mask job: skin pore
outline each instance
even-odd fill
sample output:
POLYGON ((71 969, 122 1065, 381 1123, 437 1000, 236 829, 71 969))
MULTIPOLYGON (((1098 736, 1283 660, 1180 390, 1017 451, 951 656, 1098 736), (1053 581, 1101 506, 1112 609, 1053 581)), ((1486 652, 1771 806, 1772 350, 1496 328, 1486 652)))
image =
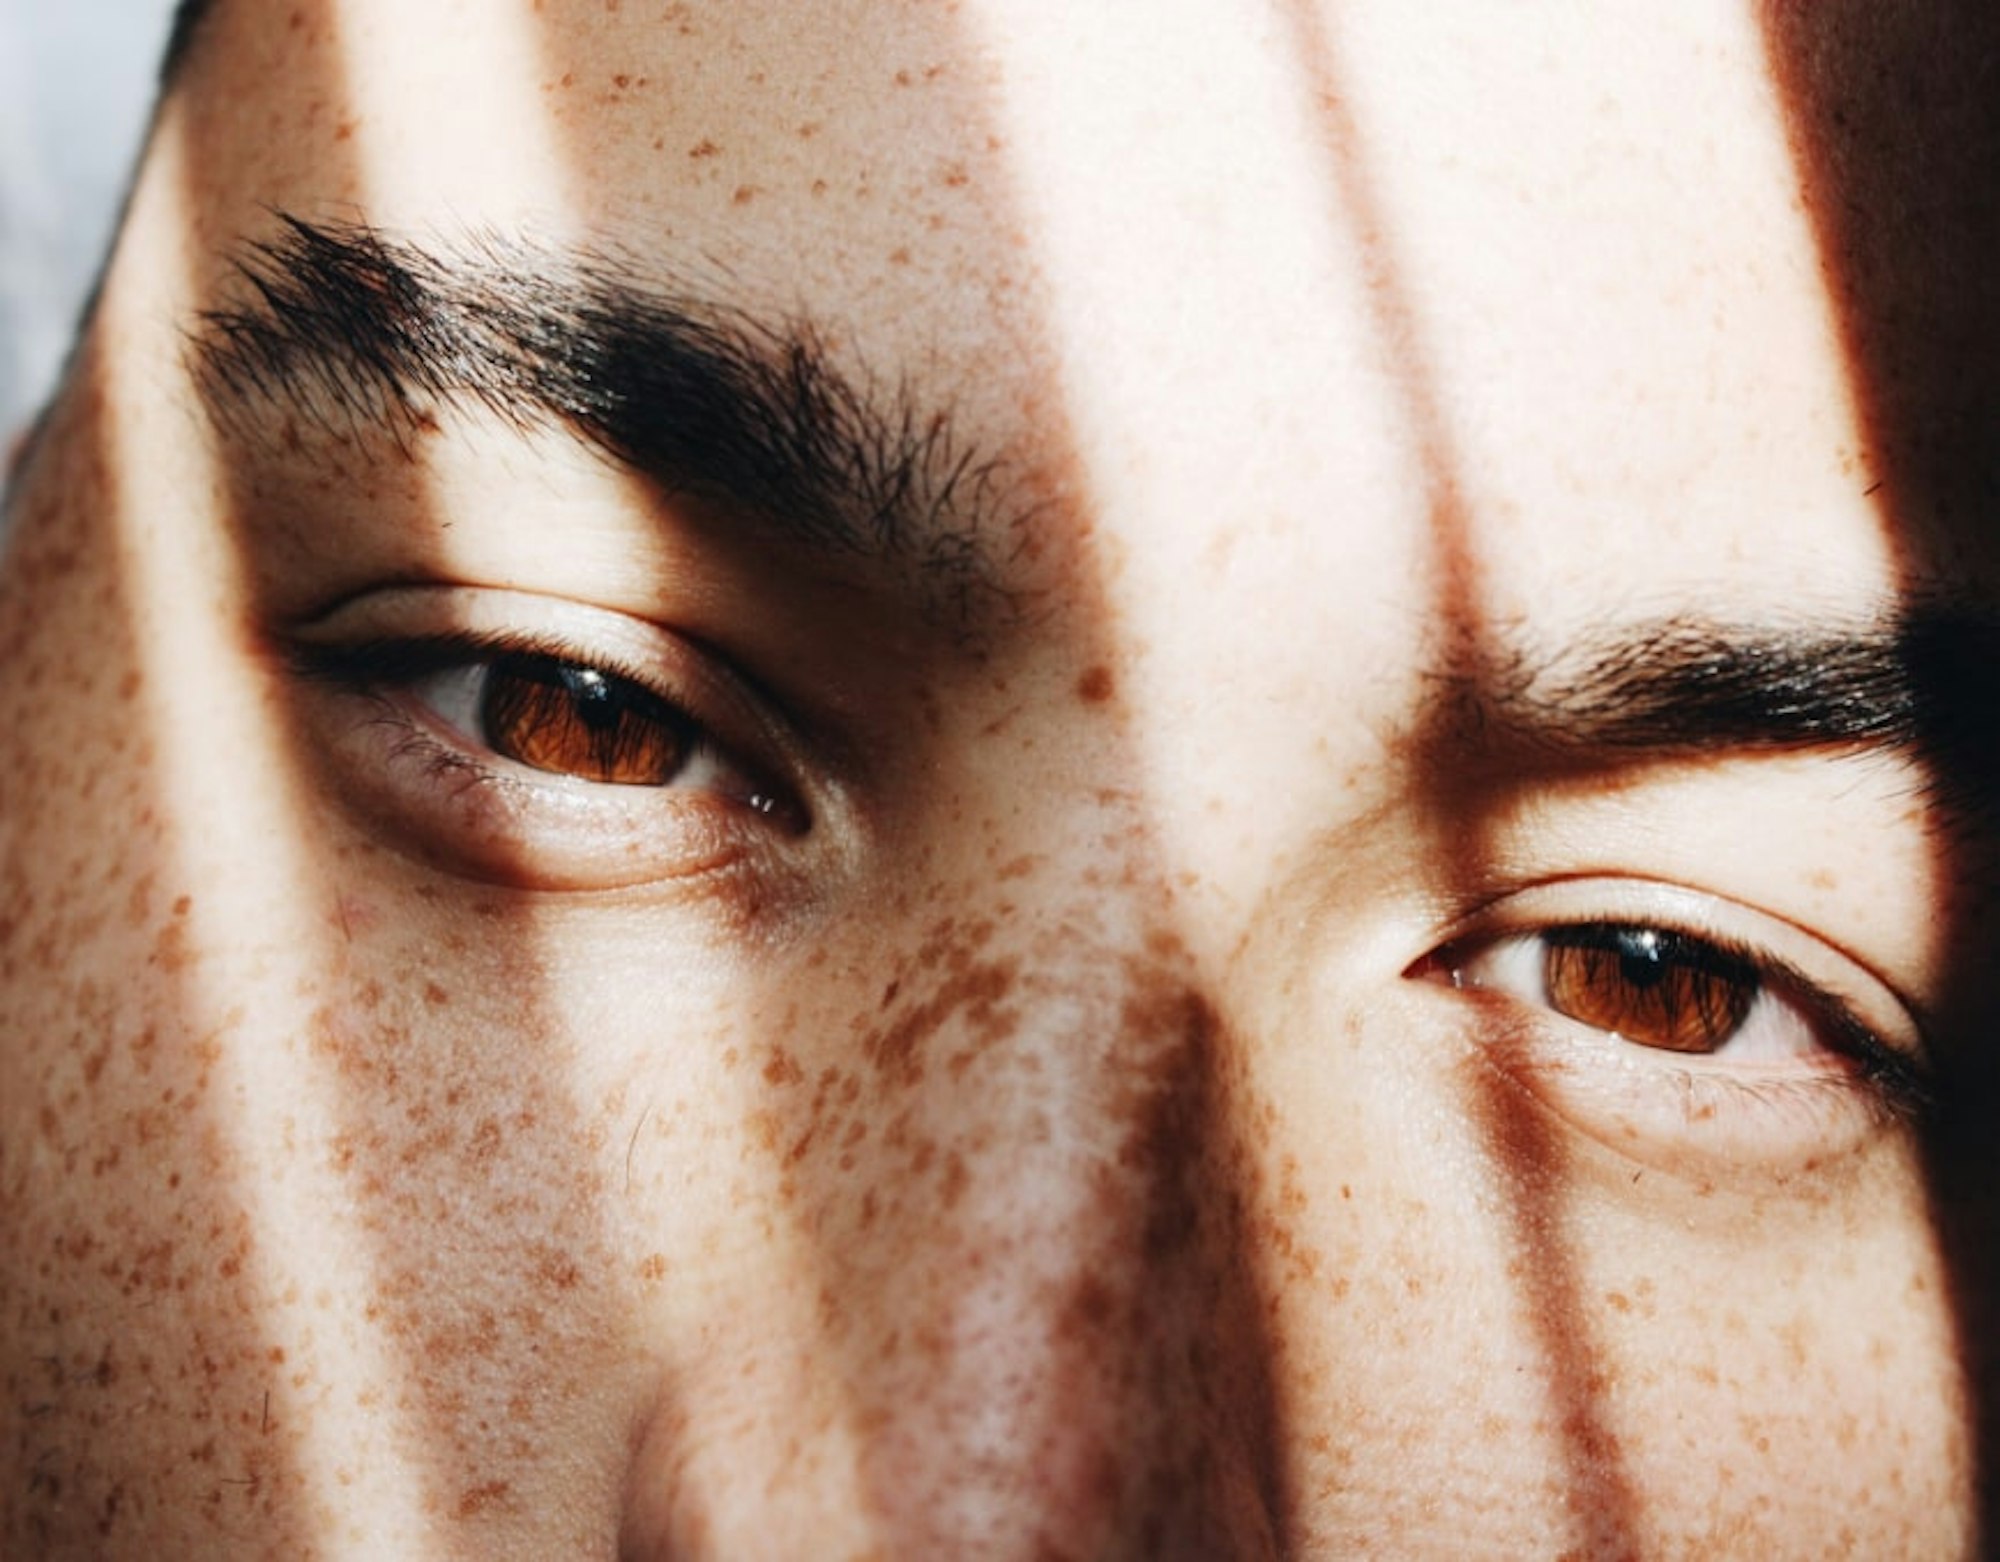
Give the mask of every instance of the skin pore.
POLYGON ((1964 142, 1959 60, 1912 8, 1827 9, 1823 32, 1734 2, 1635 9, 1161 0, 1145 14, 1035 0, 790 5, 218 0, 186 35, 96 312, 9 498, 0 631, 0 1553, 513 1557, 1953 1556, 1981 1549, 1984 1200, 1992 746, 1979 713, 1994 610, 1980 353, 1992 303, 1942 260, 1906 299, 1840 201, 1914 201, 1947 255, 1990 241, 1991 215, 1951 186, 1909 196, 1931 122, 1905 106, 1870 163, 1810 133, 1875 59, 1927 91, 1855 87, 1855 114, 1921 100, 1964 142))

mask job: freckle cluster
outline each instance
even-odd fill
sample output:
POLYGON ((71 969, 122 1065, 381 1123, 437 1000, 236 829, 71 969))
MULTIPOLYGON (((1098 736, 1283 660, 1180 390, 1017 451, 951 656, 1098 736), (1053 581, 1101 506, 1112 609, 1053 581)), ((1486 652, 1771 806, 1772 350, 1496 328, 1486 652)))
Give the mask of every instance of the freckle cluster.
POLYGON ((149 1533, 163 1504, 218 1535, 267 1519, 297 1494, 274 1451, 264 1397, 283 1362, 257 1281, 255 1230, 231 1183, 236 1171, 215 1081, 232 1022, 226 1009, 198 1031, 176 1021, 200 1008, 202 967, 187 928, 197 901, 161 816, 157 689, 143 676, 118 575, 108 478, 77 429, 106 415, 84 369, 85 385, 61 410, 65 470, 35 492, 63 497, 18 513, 0 589, 0 734, 40 741, 8 744, 0 780, 0 1028, 10 1085, 0 1096, 0 1247, 9 1257, 0 1270, 0 1448, 29 1481, 0 1504, 0 1554, 97 1554, 149 1533), (177 1326, 196 1307, 212 1328, 198 1345, 177 1326), (58 874, 27 877, 53 848, 67 854, 58 874), (185 1408, 173 1419, 146 1415, 162 1399, 185 1408))
POLYGON ((1031 1470, 1088 1494, 1092 1512, 1123 1514, 1161 1544, 1173 1525, 1236 1524, 1257 1501, 1259 1449, 1243 1444, 1235 1418, 1260 1395, 1268 1314, 1240 1260, 1243 1169, 1224 1128, 1232 1065, 1214 1010, 1186 986, 1186 956, 1166 934, 1134 945, 1089 936, 1087 915, 1026 945, 1003 920, 945 915, 912 940, 908 953, 873 971, 869 1000, 829 1034, 815 1031, 810 1008, 794 1017, 792 1038, 752 1058, 764 1109, 762 1144, 792 1210, 822 1256, 819 1320, 859 1392, 915 1395, 896 1412, 930 1428, 940 1455, 964 1434, 966 1403, 989 1401, 1042 1441, 1042 1452, 993 1479, 1018 1480, 1031 1470), (1050 1323, 1047 1335, 967 1356, 949 1349, 949 1321, 973 1294, 1050 1323), (1086 1004, 1057 1047, 1037 1023, 1038 1001, 1051 988, 1086 1004), (903 1239, 916 1228, 953 1233, 950 1240, 913 1263, 903 1239), (990 1144, 1019 1145, 1018 1157, 995 1160, 990 1144))

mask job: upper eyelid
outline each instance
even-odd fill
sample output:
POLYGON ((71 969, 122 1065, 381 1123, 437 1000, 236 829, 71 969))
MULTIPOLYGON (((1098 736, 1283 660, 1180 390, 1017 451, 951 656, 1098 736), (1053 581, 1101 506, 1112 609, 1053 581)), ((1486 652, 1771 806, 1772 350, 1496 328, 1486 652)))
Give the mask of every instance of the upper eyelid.
MULTIPOLYGON (((1716 947, 1730 962, 1742 964, 1755 973, 1765 997, 1804 1005, 1811 1013, 1816 1025, 1826 1025, 1840 1037, 1834 1049, 1852 1061, 1894 1101, 1918 1114, 1929 1108, 1934 1096, 1927 1049, 1912 1050, 1884 1037, 1858 1014, 1853 1005, 1781 956, 1728 936, 1663 921, 1656 925, 1691 941, 1716 947)), ((1589 926, 1591 919, 1579 917, 1514 928, 1482 940, 1476 934, 1441 947, 1440 958, 1460 949, 1528 942, 1567 927, 1589 926)), ((1594 1029, 1543 1002, 1536 1003, 1567 1023, 1594 1029)), ((1607 926, 1655 925, 1631 918, 1602 919, 1607 926)), ((1504 989, 1488 987, 1481 990, 1501 996, 1513 996, 1504 989)))
POLYGON ((661 689, 659 677, 627 664, 617 653, 575 645, 545 633, 471 630, 397 636, 352 643, 296 641, 290 649, 300 670, 310 675, 329 676, 387 684, 406 684, 423 676, 515 656, 543 658, 553 662, 585 666, 633 684, 672 705, 680 702, 671 690, 661 689))
POLYGON ((423 720, 406 708, 415 687, 428 677, 516 658, 542 659, 557 665, 584 667, 629 684, 661 708, 658 716, 686 728, 688 763, 712 763, 741 784, 725 789, 762 816, 783 821, 790 833, 803 834, 812 829, 819 813, 800 778, 798 760, 773 722, 756 714, 747 699, 712 674, 691 679, 702 693, 690 693, 630 664, 625 658, 545 632, 502 630, 447 630, 335 644, 315 640, 292 646, 291 655, 303 676, 366 693, 423 748, 427 761, 479 779, 517 785, 570 781, 622 791, 652 788, 540 769, 500 753, 433 711, 423 720))
POLYGON ((1431 953, 1564 925, 1611 923, 1657 927, 1718 947, 1808 993, 1841 993, 1851 990, 1863 1009, 1893 1006, 1898 1050, 1932 1055, 1921 1003, 1861 952, 1798 921, 1723 892, 1698 888, 1677 880, 1608 871, 1590 871, 1517 885, 1483 896, 1473 907, 1441 921, 1432 934, 1431 953), (1859 981, 1834 980, 1838 976, 1859 977, 1859 981))
POLYGON ((587 668, 630 685, 661 707, 661 717, 684 724, 693 743, 746 765, 768 783, 773 766, 737 752, 754 744, 746 718, 718 709, 713 679, 701 679, 702 691, 672 686, 656 673, 637 667, 616 653, 574 644, 549 633, 477 630, 390 636, 349 644, 302 641, 289 649, 300 675, 338 685, 383 691, 409 691, 427 678, 459 670, 492 665, 510 657, 546 660, 553 664, 587 668))

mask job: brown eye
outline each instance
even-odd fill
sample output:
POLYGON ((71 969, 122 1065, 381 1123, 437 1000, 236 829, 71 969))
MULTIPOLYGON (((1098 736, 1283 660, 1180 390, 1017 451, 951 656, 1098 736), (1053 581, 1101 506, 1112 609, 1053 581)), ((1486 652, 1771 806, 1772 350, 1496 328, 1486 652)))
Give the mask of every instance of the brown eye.
POLYGON ((1549 1005, 1572 1019, 1640 1045, 1686 1053, 1710 1053, 1725 1044, 1741 1027, 1761 989, 1755 969, 1713 945, 1661 929, 1610 925, 1558 929, 1544 935, 1543 978, 1549 1005))
POLYGON ((541 657, 516 655, 497 658, 485 673, 477 711, 482 736, 497 754, 536 769, 593 782, 637 786, 663 786, 679 777, 701 740, 690 720, 632 682, 584 665, 564 663, 541 657))

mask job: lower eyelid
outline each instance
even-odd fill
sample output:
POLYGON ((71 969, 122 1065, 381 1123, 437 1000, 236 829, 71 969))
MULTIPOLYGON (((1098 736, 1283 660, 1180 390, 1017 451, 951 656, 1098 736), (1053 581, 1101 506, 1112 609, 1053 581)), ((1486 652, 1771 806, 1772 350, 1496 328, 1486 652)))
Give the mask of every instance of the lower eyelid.
POLYGON ((1897 1093, 1879 1086, 1858 1069, 1783 1069, 1692 1065, 1679 1053, 1638 1054, 1607 1036, 1517 1009, 1478 1020, 1480 1055, 1575 1133, 1616 1153, 1622 1161, 1705 1182, 1743 1176, 1785 1175, 1832 1162, 1914 1117, 1897 1093))
POLYGON ((473 752, 418 712, 395 689, 342 687, 320 678, 316 702, 334 797, 406 855, 472 879, 528 889, 593 890, 652 884, 731 895, 729 886, 762 883, 754 902, 775 905, 770 892, 800 870, 777 848, 783 835, 747 805, 682 789, 594 785, 545 774, 473 752))
POLYGON ((1620 1103, 1676 1118, 1682 1126, 1717 1125, 1720 1112, 1742 1113, 1742 1126, 1754 1134, 1768 1132, 1767 1114, 1786 1113, 1789 1126, 1821 1134, 1835 1135, 1888 1118, 1887 1103, 1852 1070, 1830 1069, 1772 1071, 1692 1067, 1677 1059, 1647 1067, 1648 1078, 1640 1087, 1649 1099, 1620 1103))
POLYGON ((1496 1067, 1571 1129, 1634 1162, 1702 1179, 1784 1174, 1830 1162, 1884 1132, 1920 1122, 1925 1107, 1913 1065, 1905 1068, 1902 1055, 1854 1025, 1844 1006, 1829 998, 1822 1015, 1816 990, 1797 992, 1783 965, 1753 960, 1763 985, 1747 1018, 1749 1049, 1692 1055, 1636 1044, 1568 1017, 1549 1005, 1541 974, 1541 936, 1538 929, 1460 944, 1422 963, 1415 974, 1454 975, 1470 1010, 1478 1057, 1496 1067), (1797 1024, 1790 1037, 1765 1030, 1765 1026, 1797 1024))

